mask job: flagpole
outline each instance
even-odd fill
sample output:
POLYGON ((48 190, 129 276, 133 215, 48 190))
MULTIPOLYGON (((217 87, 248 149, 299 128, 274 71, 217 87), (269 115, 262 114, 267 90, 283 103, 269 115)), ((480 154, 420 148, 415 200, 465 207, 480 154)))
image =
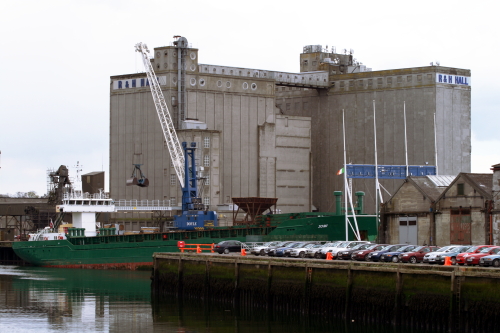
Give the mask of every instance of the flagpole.
POLYGON ((434 113, 434 129, 435 147, 435 159, 436 175, 438 175, 438 157, 437 144, 437 140, 436 123, 436 113, 434 113))
POLYGON ((408 159, 407 144, 407 136, 406 119, 405 102, 404 100, 404 126, 405 144, 405 149, 406 167, 406 177, 410 176, 409 175, 408 159))
POLYGON ((347 213, 348 215, 347 195, 348 195, 347 191, 346 162, 346 153, 345 132, 345 120, 344 109, 342 109, 343 121, 343 138, 344 158, 344 164, 343 168, 344 180, 344 185, 345 205, 345 215, 344 213, 345 219, 345 225, 346 241, 348 241, 348 220, 347 213))
POLYGON ((377 229, 378 231, 379 223, 379 216, 378 218, 379 210, 378 208, 379 204, 379 190, 378 169, 377 151, 376 130, 376 115, 375 100, 373 100, 373 106, 374 126, 374 145, 375 165, 375 177, 376 185, 375 183, 376 191, 376 214, 377 218, 376 219, 377 225, 377 229))

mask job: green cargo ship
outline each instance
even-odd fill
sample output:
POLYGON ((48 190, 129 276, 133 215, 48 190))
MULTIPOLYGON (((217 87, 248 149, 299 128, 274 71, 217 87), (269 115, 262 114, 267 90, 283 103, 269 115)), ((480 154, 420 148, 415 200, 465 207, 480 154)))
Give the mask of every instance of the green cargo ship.
MULTIPOLYGON (((26 241, 14 242, 13 249, 18 256, 27 262, 37 266, 75 268, 106 269, 127 269, 134 270, 144 266, 151 266, 153 252, 180 252, 178 241, 184 241, 186 245, 193 244, 211 244, 230 239, 245 242, 257 242, 277 240, 315 240, 319 241, 336 240, 341 240, 346 238, 345 216, 332 213, 316 213, 302 213, 263 215, 257 217, 254 224, 249 226, 215 227, 209 230, 148 233, 125 235, 115 235, 113 228, 96 236, 87 237, 77 228, 70 228, 64 239, 26 241)), ((356 219, 362 239, 375 241, 377 233, 376 216, 357 215, 356 219)), ((349 240, 356 239, 352 229, 348 226, 348 236, 349 240)), ((348 217, 352 224, 354 218, 348 217)))

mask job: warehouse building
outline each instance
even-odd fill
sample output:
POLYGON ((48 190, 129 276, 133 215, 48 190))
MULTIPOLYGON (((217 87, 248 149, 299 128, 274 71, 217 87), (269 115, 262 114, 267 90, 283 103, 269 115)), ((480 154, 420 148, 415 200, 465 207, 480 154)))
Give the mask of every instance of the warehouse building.
MULTIPOLYGON (((276 197, 281 212, 334 211, 334 190, 343 190, 343 178, 335 175, 343 165, 343 144, 342 111, 345 110, 347 157, 349 162, 356 164, 374 164, 374 106, 376 111, 378 164, 405 165, 403 108, 406 107, 406 127, 408 147, 408 161, 410 165, 437 165, 439 174, 456 174, 470 171, 471 87, 469 70, 436 66, 380 71, 373 71, 355 60, 350 52, 339 53, 314 45, 306 46, 300 58, 300 72, 292 73, 204 64, 199 63, 198 49, 194 48, 181 36, 170 45, 154 48, 151 61, 164 94, 180 140, 197 142, 197 163, 204 181, 203 202, 212 209, 230 203, 232 197, 276 197)), ((166 200, 173 205, 181 202, 181 193, 163 136, 145 73, 111 76, 110 87, 110 191, 113 199, 166 200), (133 168, 133 164, 139 164, 151 183, 148 188, 126 187, 125 182, 133 168)), ((353 190, 366 192, 366 212, 374 212, 374 180, 357 180, 353 180, 353 190)), ((381 183, 389 193, 394 192, 403 181, 386 180, 381 183)))

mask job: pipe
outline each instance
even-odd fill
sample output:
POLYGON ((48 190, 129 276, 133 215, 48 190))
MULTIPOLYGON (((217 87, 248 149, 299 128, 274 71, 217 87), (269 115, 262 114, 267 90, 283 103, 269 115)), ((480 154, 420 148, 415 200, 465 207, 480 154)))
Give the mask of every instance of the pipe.
POLYGON ((342 197, 342 191, 334 191, 335 200, 336 214, 334 214, 338 216, 342 215, 341 203, 342 197))

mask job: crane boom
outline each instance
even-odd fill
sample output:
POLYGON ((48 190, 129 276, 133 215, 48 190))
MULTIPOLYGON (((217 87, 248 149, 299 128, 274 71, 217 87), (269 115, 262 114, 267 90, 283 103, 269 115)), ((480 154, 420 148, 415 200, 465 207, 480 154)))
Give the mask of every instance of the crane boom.
POLYGON ((167 105, 160 86, 148 56, 149 51, 146 44, 142 43, 137 43, 135 46, 137 52, 141 54, 143 62, 150 85, 150 87, 154 102, 161 125, 165 140, 167 144, 174 168, 182 188, 184 188, 184 163, 185 163, 183 151, 175 130, 167 105))

